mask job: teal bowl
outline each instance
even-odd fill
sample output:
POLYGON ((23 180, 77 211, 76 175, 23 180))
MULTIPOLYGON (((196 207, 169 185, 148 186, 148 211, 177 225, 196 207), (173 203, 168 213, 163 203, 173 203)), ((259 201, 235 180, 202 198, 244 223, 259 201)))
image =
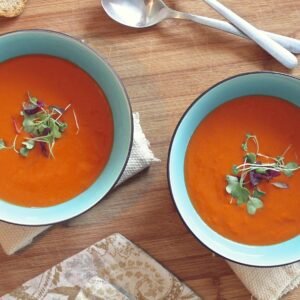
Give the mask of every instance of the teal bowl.
POLYGON ((187 147, 192 136, 199 124, 209 113, 222 104, 238 97, 250 95, 265 95, 279 97, 300 107, 300 79, 288 75, 272 72, 256 72, 238 75, 225 80, 215 85, 198 97, 183 115, 174 133, 169 152, 168 165, 168 175, 169 185, 172 196, 181 218, 196 238, 208 248, 217 254, 231 261, 246 265, 264 267, 278 266, 292 263, 300 260, 300 236, 278 244, 263 246, 255 246, 238 243, 228 239, 222 236, 209 227, 201 218, 195 209, 189 197, 185 183, 184 172, 184 164, 187 147))
POLYGON ((131 108, 126 91, 120 80, 114 71, 102 57, 82 42, 71 37, 57 32, 41 30, 27 30, 25 31, 17 31, 0 36, 0 62, 20 56, 32 54, 44 54, 58 57, 69 61, 76 65, 86 72, 95 80, 105 93, 113 115, 114 133, 113 147, 108 161, 103 171, 94 183, 82 193, 70 200, 61 204, 49 207, 41 208, 30 208, 13 205, 5 201, 0 199, 0 220, 16 224, 25 225, 42 225, 51 224, 67 220, 81 214, 89 209, 99 202, 113 187, 117 182, 121 175, 125 167, 128 160, 133 138, 133 124, 131 108))

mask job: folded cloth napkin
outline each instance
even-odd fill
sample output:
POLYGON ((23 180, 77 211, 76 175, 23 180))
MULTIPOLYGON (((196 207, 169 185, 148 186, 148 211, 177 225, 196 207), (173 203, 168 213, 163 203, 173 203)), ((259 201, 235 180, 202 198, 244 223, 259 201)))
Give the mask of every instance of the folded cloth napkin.
MULTIPOLYGON (((149 147, 150 145, 143 132, 140 123, 139 114, 134 112, 133 116, 134 124, 134 132, 133 143, 131 151, 129 160, 125 169, 118 183, 119 184, 123 182, 149 166, 153 161, 157 161, 149 147)), ((23 226, 14 225, 6 223, 0 221, 0 244, 5 252, 6 254, 10 255, 30 244, 35 237, 50 227, 48 226, 41 226, 37 227, 23 226)))
POLYGON ((116 299, 158 300, 156 299, 197 300, 201 299, 192 290, 182 283, 173 275, 147 254, 120 234, 114 234, 53 267, 44 273, 25 283, 20 287, 10 293, 3 296, 0 300, 33 299, 54 299, 58 300, 67 299, 85 300, 86 299, 116 299))
POLYGON ((243 266, 232 262, 228 262, 230 266, 236 274, 246 287, 257 299, 262 300, 273 300, 280 299, 284 295, 291 291, 300 285, 300 262, 285 266, 281 267, 265 268, 259 268, 243 266))

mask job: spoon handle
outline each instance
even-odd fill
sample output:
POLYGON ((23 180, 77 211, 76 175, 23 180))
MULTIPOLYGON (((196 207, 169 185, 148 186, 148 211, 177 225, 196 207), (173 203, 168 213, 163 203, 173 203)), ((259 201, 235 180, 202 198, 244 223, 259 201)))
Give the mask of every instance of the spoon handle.
MULTIPOLYGON (((212 18, 205 17, 173 10, 172 9, 170 17, 180 19, 184 19, 192 21, 202 25, 221 30, 228 33, 233 34, 237 36, 249 39, 249 37, 244 34, 239 30, 228 22, 212 18)), ((296 54, 300 54, 300 40, 281 35, 269 32, 263 31, 263 32, 275 41, 282 45, 286 49, 296 54)))
POLYGON ((245 20, 240 17, 232 11, 216 0, 203 0, 210 6, 229 21, 260 46, 271 55, 278 61, 286 67, 291 69, 297 66, 298 62, 296 57, 291 53, 276 42, 274 41, 265 34, 257 29, 252 25, 245 20))

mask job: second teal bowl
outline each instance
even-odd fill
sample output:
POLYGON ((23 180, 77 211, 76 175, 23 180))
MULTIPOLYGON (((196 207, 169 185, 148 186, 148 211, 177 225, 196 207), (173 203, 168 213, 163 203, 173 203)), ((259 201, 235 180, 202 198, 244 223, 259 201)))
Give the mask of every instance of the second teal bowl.
POLYGON ((300 260, 300 235, 294 238, 279 244, 267 246, 251 246, 235 242, 224 237, 216 232, 205 223, 195 209, 189 197, 185 183, 184 172, 184 164, 186 151, 190 140, 194 132, 200 123, 209 113, 222 104, 236 98, 249 95, 264 95, 278 97, 300 106, 300 80, 294 77, 283 74, 271 72, 257 72, 238 75, 225 80, 215 85, 205 92, 190 106, 181 119, 175 131, 169 151, 168 170, 169 185, 173 199, 180 215, 187 226, 197 239, 214 252, 232 261, 242 264, 253 266, 267 267, 276 266, 287 264, 300 260))

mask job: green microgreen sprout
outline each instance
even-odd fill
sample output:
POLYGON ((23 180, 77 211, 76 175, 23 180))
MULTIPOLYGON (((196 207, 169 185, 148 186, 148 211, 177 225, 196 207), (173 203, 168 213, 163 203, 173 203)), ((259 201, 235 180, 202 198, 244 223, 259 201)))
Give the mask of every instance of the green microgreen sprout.
MULTIPOLYGON (((245 140, 242 144, 241 147, 244 153, 244 160, 242 164, 238 165, 233 165, 232 170, 232 175, 227 175, 226 178, 227 183, 226 192, 231 195, 231 203, 234 198, 239 206, 240 205, 246 204, 247 210, 250 215, 254 215, 258 209, 262 208, 264 204, 261 198, 265 196, 265 192, 261 191, 258 186, 264 181, 268 182, 274 179, 274 178, 283 174, 288 177, 292 176, 294 172, 300 169, 299 163, 293 162, 285 162, 285 156, 292 146, 287 147, 283 154, 276 157, 273 157, 260 153, 259 143, 257 137, 251 134, 246 134, 245 140), (249 152, 249 142, 253 142, 256 148, 256 152, 249 152), (262 158, 266 162, 261 162, 262 158)), ((272 186, 282 189, 286 189, 289 187, 287 183, 283 182, 271 182, 272 186)))
POLYGON ((7 149, 7 147, 5 141, 2 139, 0 139, 0 150, 7 149))
MULTIPOLYGON (((23 118, 21 127, 13 117, 13 125, 17 134, 14 139, 13 143, 11 147, 7 147, 3 139, 0 139, 0 150, 8 149, 12 149, 23 157, 27 157, 31 151, 35 148, 37 144, 40 144, 43 153, 47 156, 54 157, 53 151, 56 141, 61 138, 68 126, 66 122, 61 121, 60 119, 67 111, 72 106, 69 104, 64 108, 52 105, 48 106, 44 103, 38 100, 38 98, 31 96, 28 91, 28 96, 27 101, 23 102, 23 106, 20 114, 23 118), (22 142, 21 148, 17 151, 16 144, 17 138, 21 133, 25 133, 27 135, 22 142)), ((73 115, 77 130, 75 134, 79 134, 79 125, 77 116, 73 108, 73 115)))

